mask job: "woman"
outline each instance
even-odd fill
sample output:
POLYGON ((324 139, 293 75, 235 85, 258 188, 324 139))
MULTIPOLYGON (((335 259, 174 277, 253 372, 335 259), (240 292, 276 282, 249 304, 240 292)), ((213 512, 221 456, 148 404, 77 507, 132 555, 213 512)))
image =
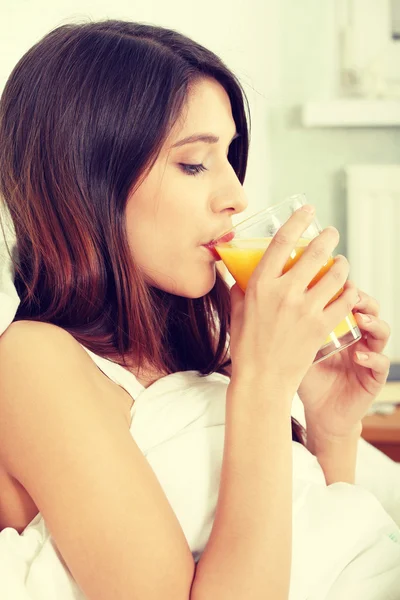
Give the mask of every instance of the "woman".
MULTIPOLYGON (((59 27, 44 37, 20 60, 8 80, 0 105, 0 190, 15 227, 18 254, 14 256, 15 286, 21 300, 14 322, 0 338, 0 452, 1 478, 0 585, 8 598, 184 600, 263 598, 324 598, 343 581, 339 576, 362 550, 366 537, 376 548, 382 534, 399 530, 370 492, 352 486, 362 418, 387 379, 388 359, 382 354, 390 330, 380 318, 376 302, 361 292, 356 316, 366 337, 355 346, 313 367, 312 360, 330 331, 355 307, 359 292, 347 279, 349 267, 343 256, 310 292, 307 285, 339 242, 337 230, 329 227, 314 240, 292 271, 281 277, 283 264, 315 213, 310 205, 296 212, 276 237, 254 273, 245 297, 235 284, 230 291, 205 244, 231 227, 231 217, 248 206, 242 187, 246 169, 248 134, 243 95, 237 80, 214 54, 178 33, 161 28, 112 20, 59 27), (332 499, 346 511, 336 530, 345 531, 351 518, 359 528, 344 562, 333 563, 328 551, 317 578, 300 561, 299 542, 309 535, 298 528, 315 499, 310 490, 320 496, 319 508, 330 511, 332 499), (307 441, 291 414, 292 399, 299 389, 307 424, 307 441), (372 525, 356 519, 364 504, 375 519, 372 525), (345 293, 325 310, 326 303, 343 284, 345 293), (370 325, 361 322, 361 314, 371 315, 370 325), (366 362, 354 351, 368 352, 366 362)), ((380 572, 400 574, 392 567, 400 552, 394 542, 380 572)), ((389 590, 392 580, 379 581, 389 590)))

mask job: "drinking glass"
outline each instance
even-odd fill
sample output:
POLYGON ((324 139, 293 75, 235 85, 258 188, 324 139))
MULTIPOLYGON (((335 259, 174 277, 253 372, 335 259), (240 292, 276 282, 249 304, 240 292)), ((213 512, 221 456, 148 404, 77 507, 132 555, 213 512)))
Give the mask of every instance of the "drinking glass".
MULTIPOLYGON (((236 225, 222 236, 213 242, 215 249, 225 265, 241 289, 245 292, 250 277, 276 233, 295 211, 308 202, 303 194, 297 194, 286 199, 282 202, 254 214, 236 225)), ((334 354, 344 349, 361 339, 361 333, 354 316, 351 311, 345 319, 338 324, 325 341, 317 353, 313 362, 317 363, 334 354)), ((287 272, 298 260, 308 245, 322 230, 317 219, 315 217, 312 222, 297 243, 283 269, 283 273, 287 272)), ((309 284, 308 289, 314 286, 330 268, 334 264, 332 255, 327 262, 309 284)), ((341 295, 343 288, 341 288, 330 301, 328 305, 341 295)))

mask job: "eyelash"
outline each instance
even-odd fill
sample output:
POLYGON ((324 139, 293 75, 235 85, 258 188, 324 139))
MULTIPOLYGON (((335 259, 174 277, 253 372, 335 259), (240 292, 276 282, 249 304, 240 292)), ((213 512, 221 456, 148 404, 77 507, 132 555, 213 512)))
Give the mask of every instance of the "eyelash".
POLYGON ((192 165, 191 164, 179 163, 183 171, 187 174, 192 176, 196 176, 202 172, 207 171, 207 168, 203 166, 205 165, 200 164, 192 165))

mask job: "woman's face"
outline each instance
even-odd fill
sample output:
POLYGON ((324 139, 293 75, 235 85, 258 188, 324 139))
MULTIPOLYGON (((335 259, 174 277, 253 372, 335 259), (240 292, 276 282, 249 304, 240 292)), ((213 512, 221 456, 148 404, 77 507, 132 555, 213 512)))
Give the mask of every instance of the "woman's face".
POLYGON ((231 216, 242 211, 248 206, 243 189, 227 157, 230 144, 236 133, 229 97, 222 86, 213 79, 202 79, 192 86, 185 109, 165 143, 156 162, 137 190, 129 197, 126 211, 128 238, 134 260, 143 272, 148 283, 173 294, 191 298, 198 298, 208 293, 214 285, 216 277, 215 259, 210 251, 203 246, 232 226, 231 216), (202 140, 186 139, 200 136, 206 138, 202 140))

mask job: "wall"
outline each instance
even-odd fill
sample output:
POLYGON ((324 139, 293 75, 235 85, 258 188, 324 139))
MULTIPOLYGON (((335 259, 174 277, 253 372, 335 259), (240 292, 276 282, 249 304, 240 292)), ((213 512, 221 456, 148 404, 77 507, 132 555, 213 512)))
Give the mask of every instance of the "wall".
POLYGON ((278 18, 281 27, 277 55, 279 59, 277 94, 271 100, 269 108, 269 123, 271 154, 271 165, 270 196, 277 200, 298 191, 305 192, 311 202, 317 206, 318 213, 322 226, 333 224, 341 233, 340 252, 346 253, 345 193, 343 167, 347 164, 383 164, 400 162, 400 129, 393 128, 306 129, 302 127, 300 117, 300 106, 307 101, 333 99, 338 93, 339 70, 337 56, 338 37, 336 31, 335 0, 303 0, 299 2, 292 0, 279 0, 280 12, 278 18))

